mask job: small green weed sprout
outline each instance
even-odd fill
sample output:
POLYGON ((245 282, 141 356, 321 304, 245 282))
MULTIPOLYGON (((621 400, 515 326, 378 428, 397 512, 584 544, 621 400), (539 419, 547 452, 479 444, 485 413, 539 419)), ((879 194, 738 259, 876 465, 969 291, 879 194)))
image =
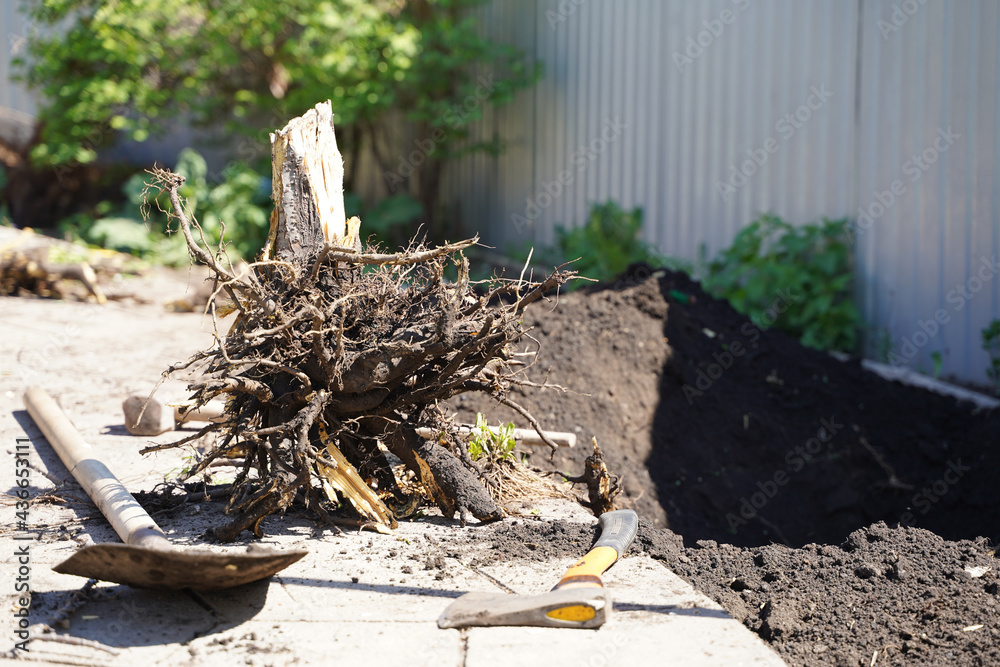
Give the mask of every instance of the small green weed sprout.
POLYGON ((485 459, 490 462, 496 462, 515 459, 513 450, 516 444, 513 436, 514 428, 514 423, 501 424, 494 430, 489 428, 487 420, 481 413, 477 413, 476 422, 469 444, 469 453, 473 460, 485 459))

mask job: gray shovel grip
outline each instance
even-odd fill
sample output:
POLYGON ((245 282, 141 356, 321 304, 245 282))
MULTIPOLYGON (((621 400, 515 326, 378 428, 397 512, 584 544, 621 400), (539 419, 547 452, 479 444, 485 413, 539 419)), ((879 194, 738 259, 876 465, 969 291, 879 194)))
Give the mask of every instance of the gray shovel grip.
POLYGON ((635 511, 627 509, 607 512, 600 516, 599 523, 600 536, 594 547, 607 546, 615 549, 619 557, 624 554, 636 536, 638 529, 638 517, 635 511))

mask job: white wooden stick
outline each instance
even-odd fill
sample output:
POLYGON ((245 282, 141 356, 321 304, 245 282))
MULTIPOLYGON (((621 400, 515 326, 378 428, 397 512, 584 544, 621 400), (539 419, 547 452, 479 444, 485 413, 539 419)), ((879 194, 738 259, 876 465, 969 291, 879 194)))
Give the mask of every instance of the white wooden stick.
MULTIPOLYGON (((515 441, 528 445, 542 445, 546 444, 534 429, 515 428, 513 434, 515 441)), ((576 433, 545 431, 546 436, 559 446, 574 447, 576 443, 576 433)), ((438 432, 430 428, 423 427, 417 429, 417 434, 424 438, 435 438, 438 432)), ((475 427, 468 425, 459 425, 459 432, 463 434, 471 433, 475 427)), ((489 430, 495 434, 499 432, 498 427, 490 426, 489 430)))

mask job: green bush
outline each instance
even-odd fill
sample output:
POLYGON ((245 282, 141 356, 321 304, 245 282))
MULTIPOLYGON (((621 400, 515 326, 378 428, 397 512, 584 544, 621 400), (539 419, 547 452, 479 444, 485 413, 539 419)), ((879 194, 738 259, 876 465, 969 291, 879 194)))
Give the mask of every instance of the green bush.
MULTIPOLYGON (((572 268, 582 276, 604 282, 611 280, 625 271, 631 263, 644 262, 656 266, 668 265, 667 258, 640 237, 643 221, 643 210, 637 207, 628 212, 611 200, 601 204, 594 204, 585 223, 568 229, 562 226, 556 226, 556 242, 554 246, 541 249, 534 254, 532 261, 556 265, 573 260, 572 268)), ((577 287, 582 283, 570 283, 568 290, 577 287)), ((527 256, 527 250, 518 253, 522 258, 527 256)))
POLYGON ((844 221, 825 220, 816 224, 793 226, 772 215, 763 215, 738 233, 731 247, 722 251, 708 266, 702 285, 713 295, 726 298, 740 312, 748 315, 760 327, 775 326, 800 339, 803 344, 818 349, 852 352, 857 348, 861 317, 853 301, 853 280, 851 247, 844 234, 844 221))
MULTIPOLYGON (((225 239, 228 252, 233 260, 240 258, 252 259, 258 254, 267 238, 271 203, 270 179, 263 178, 243 163, 233 162, 223 169, 221 182, 214 183, 209 180, 206 162, 197 151, 187 148, 180 151, 174 171, 187 179, 178 193, 186 200, 189 211, 198 221, 212 246, 225 239)), ((144 171, 132 177, 123 188, 129 202, 120 211, 112 212, 106 204, 98 207, 99 217, 77 215, 60 224, 61 231, 71 238, 102 247, 128 252, 156 262, 171 265, 183 265, 189 261, 186 245, 180 235, 166 228, 166 216, 149 216, 148 220, 143 220, 142 207, 146 198, 146 182, 152 177, 144 171)), ((165 211, 169 205, 165 194, 159 194, 154 203, 165 211)))

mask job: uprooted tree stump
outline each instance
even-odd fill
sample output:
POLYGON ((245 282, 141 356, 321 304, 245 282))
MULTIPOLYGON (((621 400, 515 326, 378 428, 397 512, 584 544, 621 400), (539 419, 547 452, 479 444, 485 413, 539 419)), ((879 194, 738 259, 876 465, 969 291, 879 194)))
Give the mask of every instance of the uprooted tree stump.
MULTIPOLYGON (((214 531, 220 540, 232 541, 246 528, 261 536, 261 519, 289 507, 297 498, 330 522, 330 501, 348 500, 366 523, 384 530, 396 524, 384 500, 409 506, 382 446, 412 470, 446 516, 492 520, 504 515, 484 487, 479 469, 456 438, 457 428, 444 419, 436 403, 462 392, 483 391, 518 412, 546 439, 536 419, 506 395, 513 384, 531 385, 519 373, 523 364, 512 354, 513 346, 525 333, 520 324, 523 308, 573 277, 573 272, 557 270, 540 282, 494 278, 477 293, 461 251, 478 242, 476 238, 429 249, 416 241, 402 253, 386 254, 361 247, 359 219, 345 220, 342 187, 343 166, 334 135, 331 108, 327 101, 272 135, 274 205, 269 238, 260 258, 237 275, 221 249, 206 248, 195 221, 188 218, 177 192, 184 179, 165 170, 155 170, 152 187, 167 192, 171 205, 168 215, 177 220, 193 258, 212 269, 217 295, 228 295, 235 319, 226 334, 216 333, 216 346, 165 372, 202 365, 202 376, 190 386, 194 407, 224 395, 228 417, 179 442, 145 448, 144 452, 176 446, 219 430, 218 445, 188 473, 189 478, 203 471, 217 458, 242 451, 243 459, 227 509, 232 521, 214 531), (430 427, 440 436, 425 441, 416 430, 430 427), (454 269, 454 280, 444 279, 454 269)), ((214 320, 229 314, 213 298, 207 307, 214 320)))

